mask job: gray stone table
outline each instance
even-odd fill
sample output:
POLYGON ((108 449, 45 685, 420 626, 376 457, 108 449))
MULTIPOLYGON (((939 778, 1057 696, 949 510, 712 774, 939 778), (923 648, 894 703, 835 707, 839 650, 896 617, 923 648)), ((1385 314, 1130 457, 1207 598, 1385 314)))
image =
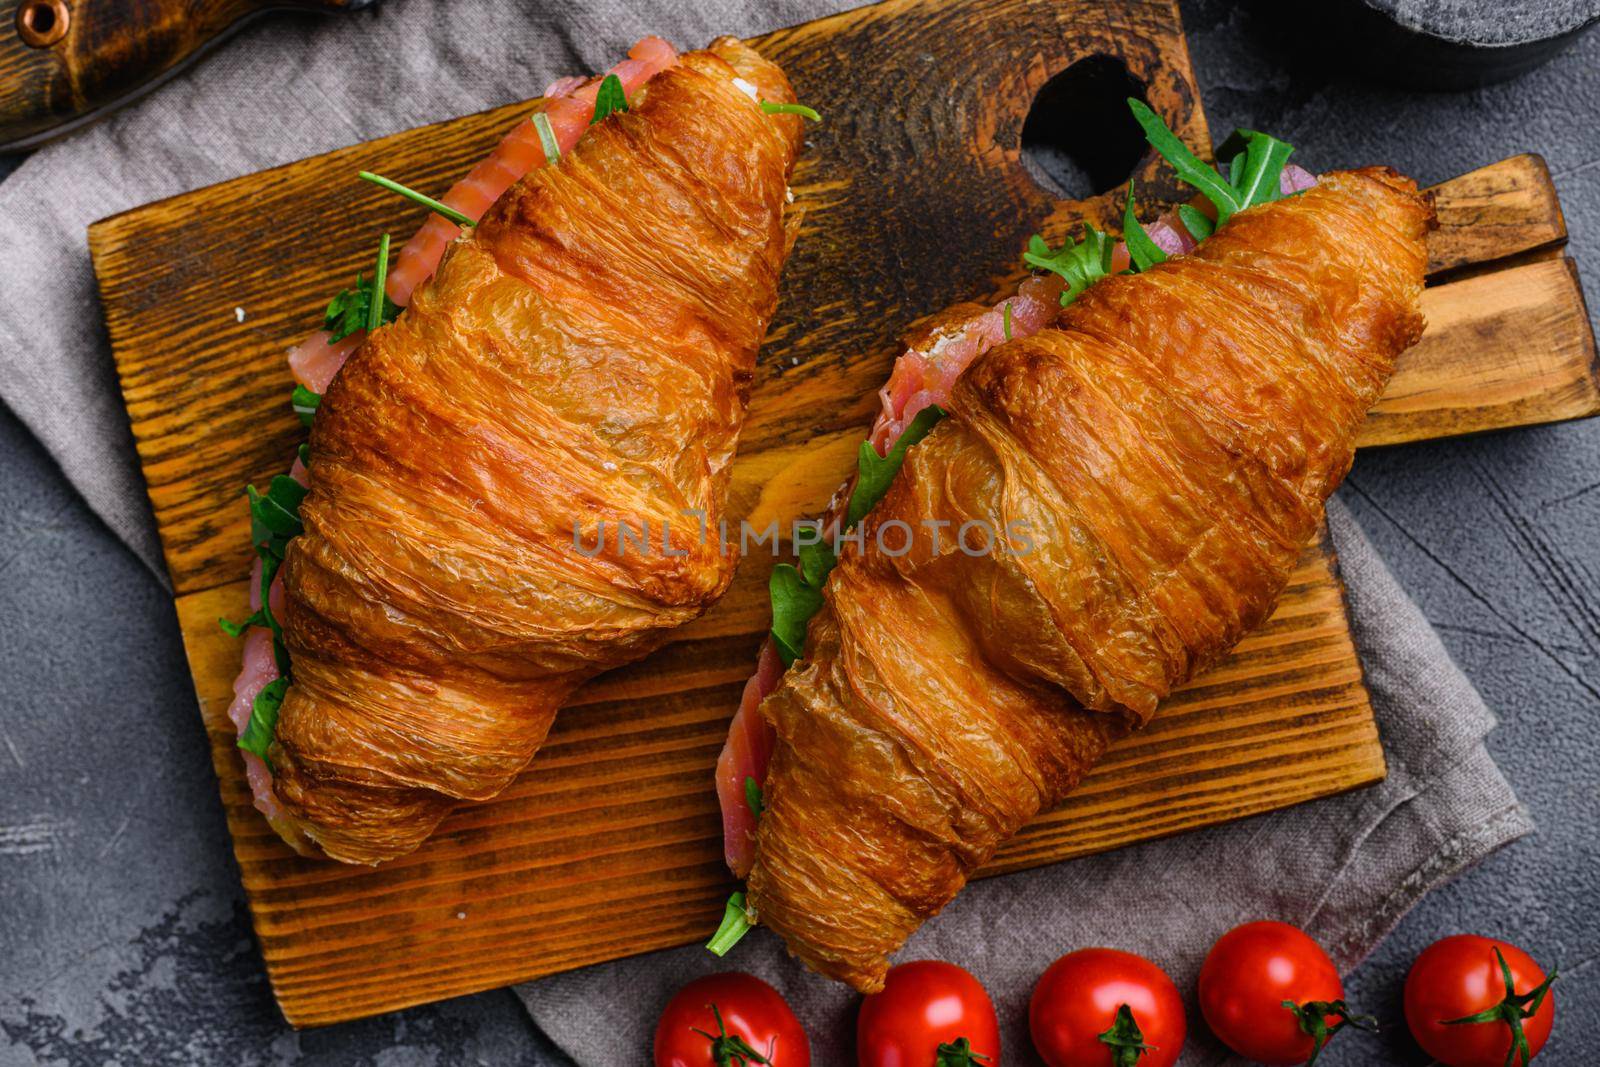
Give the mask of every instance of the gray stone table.
MULTIPOLYGON (((529 1024, 510 992, 494 992, 315 1032, 291 1032, 273 1007, 247 920, 168 596, 93 517, 15 419, 0 408, 0 1064, 198 1063, 401 1064, 565 1062, 529 1024)), ((1488 744, 1538 823, 1538 831, 1426 899, 1348 982, 1352 999, 1398 1022, 1398 992, 1410 959, 1434 938, 1465 929, 1506 937, 1563 966, 1557 1033, 1540 1065, 1586 1067, 1600 1061, 1600 909, 1596 909, 1600 813, 1600 421, 1363 453, 1344 492, 1347 501, 1503 722, 1488 744)), ((1431 182, 1526 149, 1544 153, 1556 177, 1593 308, 1600 298, 1600 33, 1521 80, 1469 93, 1405 95, 1356 79, 1337 50, 1221 0, 1191 0, 1184 12, 1213 130, 1249 125, 1284 136, 1311 168, 1385 161, 1431 182)), ((1425 1064, 1398 1028, 1384 1046, 1335 1043, 1328 1065, 1383 1062, 1425 1064)))

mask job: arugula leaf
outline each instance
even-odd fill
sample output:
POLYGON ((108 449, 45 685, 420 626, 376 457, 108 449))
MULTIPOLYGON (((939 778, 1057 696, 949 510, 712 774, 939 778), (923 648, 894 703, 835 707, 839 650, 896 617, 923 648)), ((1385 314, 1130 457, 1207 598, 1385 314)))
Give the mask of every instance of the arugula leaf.
POLYGON ((286 677, 289 673, 289 655, 282 639, 282 631, 270 608, 270 587, 284 559, 289 540, 303 531, 298 511, 307 489, 294 479, 286 475, 273 477, 266 494, 262 494, 253 486, 247 486, 246 491, 250 504, 252 540, 262 564, 260 584, 261 620, 273 632, 275 657, 280 673, 286 677))
POLYGON ((304 426, 310 427, 316 412, 320 404, 321 396, 302 384, 296 384, 291 397, 291 404, 294 411, 304 426))
POLYGON ((825 540, 801 545, 798 550, 799 570, 805 582, 820 591, 837 562, 837 557, 832 547, 825 540))
POLYGON ((802 543, 797 548, 798 567, 785 563, 775 568, 768 584, 773 622, 771 631, 774 642, 787 667, 802 655, 807 624, 822 606, 821 591, 838 560, 835 551, 817 530, 819 540, 802 543))
POLYGON ((1062 306, 1068 306, 1093 282, 1109 275, 1114 242, 1092 225, 1086 225, 1084 240, 1076 243, 1068 236, 1060 249, 1051 250, 1040 234, 1032 236, 1023 257, 1027 265, 1057 273, 1068 283, 1059 300, 1062 306))
POLYGON ((274 616, 270 604, 271 586, 283 562, 289 540, 303 531, 298 510, 307 492, 306 488, 286 474, 273 477, 264 495, 251 484, 245 488, 250 504, 252 540, 261 563, 259 594, 262 606, 239 625, 223 618, 218 620, 219 626, 233 637, 241 637, 250 626, 267 626, 272 633, 274 659, 280 675, 261 690, 253 702, 251 717, 238 742, 239 747, 266 759, 266 751, 272 740, 279 706, 290 682, 290 659, 280 625, 274 616))
POLYGON ((946 413, 936 405, 932 405, 919 412, 905 428, 887 455, 880 457, 870 442, 863 442, 858 452, 858 471, 857 480, 848 503, 845 525, 847 530, 855 526, 882 499, 902 465, 909 448, 920 441, 946 413))
POLYGON ((299 508, 307 492, 307 488, 288 475, 279 475, 272 478, 267 492, 263 494, 252 485, 245 487, 250 504, 252 541, 255 546, 279 560, 283 558, 288 540, 304 531, 299 516, 299 508))
POLYGON ((760 785, 753 776, 746 776, 744 783, 744 790, 746 802, 755 819, 760 820, 764 810, 764 796, 760 785))
POLYGON ((751 913, 747 910, 745 893, 740 890, 731 894, 725 906, 725 913, 719 928, 706 945, 706 949, 719 957, 723 956, 729 951, 747 934, 754 924, 754 919, 751 913))
POLYGON ((298 524, 298 509, 308 491, 307 487, 288 475, 276 475, 270 482, 267 496, 282 507, 292 512, 298 524))
MULTIPOLYGON (((277 677, 262 688, 253 701, 251 715, 237 742, 239 748, 256 754, 272 768, 266 753, 274 737, 279 708, 291 681, 291 661, 281 626, 271 609, 271 587, 284 562, 289 541, 304 530, 298 511, 309 490, 288 474, 272 477, 265 494, 252 485, 245 486, 250 512, 252 544, 261 563, 259 593, 261 606, 240 624, 220 617, 217 625, 232 637, 242 637, 251 626, 265 626, 270 630, 277 677)), ((321 396, 298 384, 292 396, 293 407, 308 426, 320 403, 321 396)), ((301 444, 298 452, 303 463, 309 463, 309 446, 301 444)), ((383 266, 380 253, 380 280, 383 266)))
POLYGON ((1175 170, 1180 178, 1203 194, 1217 209, 1216 226, 1225 223, 1234 214, 1249 207, 1281 198, 1280 179, 1283 168, 1293 150, 1287 143, 1256 131, 1239 129, 1227 139, 1217 153, 1219 159, 1228 161, 1226 178, 1216 169, 1202 162, 1146 104, 1130 97, 1127 102, 1149 143, 1175 170))
POLYGON ((257 556, 262 565, 258 592, 260 601, 263 606, 259 611, 268 627, 273 631, 275 638, 282 632, 270 610, 270 587, 283 561, 287 542, 274 539, 257 545, 257 556))
MULTIPOLYGON (((336 342, 355 332, 366 328, 370 318, 373 295, 376 290, 373 281, 358 273, 354 290, 342 290, 329 304, 324 314, 324 328, 330 332, 330 342, 336 342)), ((382 323, 394 322, 402 309, 385 295, 383 299, 382 323)))
POLYGON ((257 545, 277 538, 288 539, 304 531, 298 515, 298 508, 308 490, 286 474, 273 477, 266 494, 260 493, 253 485, 246 487, 252 522, 252 540, 257 545))
POLYGON ((1124 218, 1124 238, 1134 267, 1141 272, 1167 259, 1166 253, 1151 239, 1138 219, 1135 210, 1134 184, 1130 179, 1124 218))
POLYGON ((219 617, 217 621, 219 628, 231 637, 238 638, 242 636, 253 626, 268 626, 266 607, 257 610, 239 624, 225 618, 219 617))
POLYGON ((597 92, 595 110, 589 125, 594 125, 614 113, 628 112, 629 107, 625 91, 618 77, 614 74, 608 74, 602 81, 597 92))
POLYGON ((801 573, 791 564, 783 563, 775 567, 769 580, 769 593, 772 609, 771 635, 786 666, 792 665, 801 656, 809 620, 822 608, 823 600, 820 589, 809 585, 801 573))
POLYGON ((1202 241, 1211 236, 1215 229, 1215 224, 1199 210, 1188 204, 1178 206, 1177 212, 1180 219, 1196 242, 1202 241))
MULTIPOLYGON (((373 286, 375 292, 384 293, 384 300, 387 300, 386 285, 390 243, 390 235, 386 233, 381 235, 375 270, 373 286)), ((369 334, 380 328, 384 323, 381 306, 374 302, 369 305, 369 315, 365 325, 369 334)))
POLYGON ((821 115, 813 108, 797 103, 781 103, 766 101, 761 101, 760 106, 761 110, 768 114, 797 114, 813 122, 821 122, 821 115))
POLYGON ((1218 154, 1225 154, 1236 145, 1242 145, 1231 158, 1230 179, 1242 208, 1282 198, 1280 181, 1283 168, 1294 149, 1285 142, 1256 131, 1239 129, 1225 142, 1218 154))
POLYGON ((270 606, 271 586, 283 562, 283 555, 263 548, 257 552, 262 562, 262 575, 259 595, 263 606, 260 610, 272 635, 274 660, 280 676, 288 678, 291 672, 291 661, 281 626, 274 616, 270 606))
POLYGON ((475 221, 463 213, 443 203, 389 178, 366 171, 359 171, 357 177, 405 197, 465 229, 475 226, 475 221))
POLYGON ((237 747, 255 754, 271 767, 268 757, 268 749, 274 738, 278 715, 289 684, 288 676, 280 676, 267 684, 254 698, 251 714, 245 729, 238 738, 237 747))
POLYGON ((1136 120, 1143 130, 1147 140, 1156 151, 1173 166, 1179 178, 1194 187, 1217 207, 1219 225, 1241 207, 1232 185, 1223 179, 1217 171, 1200 160, 1145 103, 1130 97, 1127 102, 1136 120))
POLYGON ((558 141, 551 124, 546 114, 541 111, 533 114, 531 121, 538 134, 547 165, 553 166, 559 161, 561 154, 558 141))

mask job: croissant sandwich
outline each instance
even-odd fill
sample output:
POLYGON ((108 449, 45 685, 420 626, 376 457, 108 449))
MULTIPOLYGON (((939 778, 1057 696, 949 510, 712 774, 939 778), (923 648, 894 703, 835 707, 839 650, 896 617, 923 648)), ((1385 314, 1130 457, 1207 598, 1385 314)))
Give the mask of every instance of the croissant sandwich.
POLYGON ((292 352, 298 410, 314 420, 303 464, 251 499, 263 569, 234 711, 259 805, 290 844, 346 862, 373 863, 413 851, 459 801, 493 798, 530 762, 562 702, 587 678, 649 652, 723 593, 736 559, 692 532, 719 522, 759 344, 776 306, 779 275, 795 229, 784 217, 802 113, 781 70, 732 38, 682 56, 651 38, 603 78, 556 82, 532 116, 438 204, 375 176, 437 212, 388 269, 385 243, 376 278, 333 302, 326 329, 292 352), (649 552, 621 541, 620 528, 653 530, 649 552))
POLYGON ((1136 109, 1154 144, 1212 197, 1218 224, 1188 207, 1145 228, 1128 209, 1125 248, 1092 229, 1083 243, 1052 251, 1036 238, 1026 259, 1044 270, 998 306, 958 306, 928 325, 896 367, 847 509, 832 514, 837 547, 805 546, 799 568, 774 576, 775 628, 718 767, 730 864, 748 880, 712 946, 721 949, 752 921, 771 927, 809 967, 869 993, 882 987, 890 955, 1034 815, 1060 802, 1117 738, 1147 722, 1171 691, 1219 660, 1268 615, 1353 457, 1353 438, 1403 350, 1417 341, 1431 202, 1408 180, 1384 168, 1311 175, 1284 165, 1288 146, 1254 134, 1226 176, 1196 161, 1146 109, 1136 109), (881 480, 887 489, 868 511, 856 499, 881 480))

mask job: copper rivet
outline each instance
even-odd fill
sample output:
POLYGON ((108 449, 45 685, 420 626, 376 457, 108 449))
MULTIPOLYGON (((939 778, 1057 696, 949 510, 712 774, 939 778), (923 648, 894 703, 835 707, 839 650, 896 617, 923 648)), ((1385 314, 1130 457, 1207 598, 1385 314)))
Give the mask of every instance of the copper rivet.
POLYGON ((54 45, 65 37, 69 29, 71 13, 66 0, 22 0, 17 9, 16 22, 18 34, 27 45, 36 48, 44 48, 54 45))

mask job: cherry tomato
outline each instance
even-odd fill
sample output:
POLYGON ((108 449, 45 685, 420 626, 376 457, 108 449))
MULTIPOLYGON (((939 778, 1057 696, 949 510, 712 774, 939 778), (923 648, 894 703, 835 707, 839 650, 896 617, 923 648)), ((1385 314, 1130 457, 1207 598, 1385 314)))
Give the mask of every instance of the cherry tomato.
POLYGON ((1352 1017, 1343 1003, 1343 984, 1327 952, 1300 929, 1280 922, 1258 921, 1236 927, 1219 938, 1206 957, 1199 975, 1199 1002, 1206 1021, 1218 1038, 1240 1055, 1270 1065, 1300 1064, 1314 1059, 1331 1035, 1346 1025, 1375 1030, 1376 1023, 1364 1017, 1352 1017))
POLYGON ((1029 1006, 1029 1026, 1034 1045, 1049 1067, 1169 1067, 1177 1061, 1187 1033, 1183 1002, 1173 982, 1159 967, 1139 955, 1107 948, 1090 948, 1068 954, 1052 963, 1036 984, 1029 1006))
POLYGON ((858 1067, 999 1067, 1001 1050, 997 1019, 990 997, 978 980, 960 966, 940 961, 916 961, 895 966, 888 973, 883 991, 865 997, 859 1012, 857 1054, 858 1067))
POLYGON ((1520 1052, 1525 1046, 1527 1061, 1538 1055, 1551 1033, 1555 1001, 1549 990, 1555 975, 1548 977, 1529 955, 1510 943, 1473 935, 1457 935, 1437 941, 1418 956, 1407 977, 1404 990, 1404 1009, 1409 1029, 1425 1051, 1447 1067, 1502 1067, 1515 1043, 1519 1053, 1514 1062, 1525 1063, 1520 1052), (1445 1025, 1449 1021, 1476 1017, 1474 1021, 1445 1025))
POLYGON ((654 1039, 654 1067, 752 1067, 767 1063, 775 1067, 810 1067, 810 1047, 804 1031, 784 998, 771 985, 749 974, 732 972, 712 975, 689 982, 672 997, 659 1020, 654 1039))

